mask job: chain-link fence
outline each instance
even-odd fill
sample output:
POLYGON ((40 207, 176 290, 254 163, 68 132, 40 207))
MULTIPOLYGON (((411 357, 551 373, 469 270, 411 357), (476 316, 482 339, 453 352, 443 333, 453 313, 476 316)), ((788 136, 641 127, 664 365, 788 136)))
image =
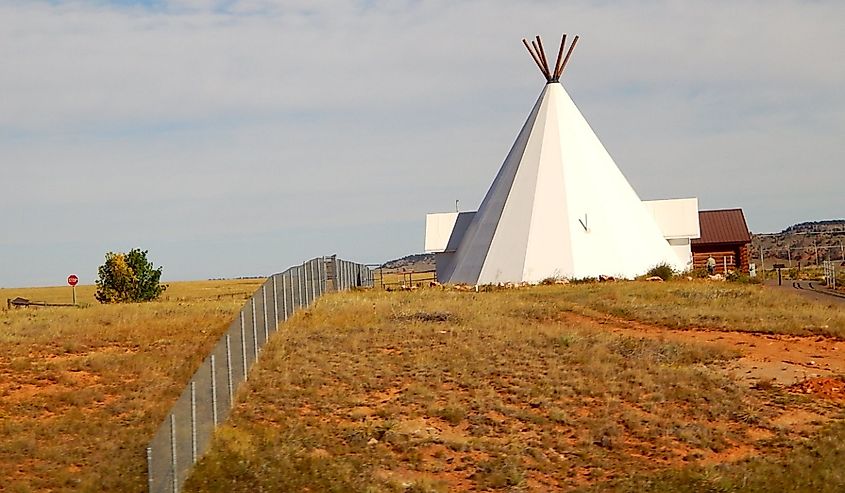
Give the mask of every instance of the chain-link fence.
POLYGON ((343 290, 363 286, 372 286, 373 279, 370 269, 363 265, 330 257, 319 257, 269 277, 246 303, 238 315, 193 376, 147 447, 148 483, 150 493, 178 493, 194 465, 210 446, 215 427, 226 420, 230 412, 238 386, 247 379, 250 367, 257 359, 260 351, 281 323, 286 320, 297 310, 308 306, 325 292, 343 290))

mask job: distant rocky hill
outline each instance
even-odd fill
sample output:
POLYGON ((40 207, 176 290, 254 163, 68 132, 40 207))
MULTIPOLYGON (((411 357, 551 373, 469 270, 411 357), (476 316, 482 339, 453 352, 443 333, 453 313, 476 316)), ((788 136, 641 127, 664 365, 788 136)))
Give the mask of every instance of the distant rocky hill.
POLYGON ((839 233, 845 232, 845 219, 841 219, 837 220, 809 221, 796 224, 785 229, 780 233, 799 233, 816 232, 839 233))
POLYGON ((791 266, 806 265, 814 265, 825 260, 834 260, 845 261, 845 219, 813 221, 799 223, 791 226, 778 233, 766 234, 756 234, 752 236, 752 259, 759 262, 761 250, 768 266, 776 262, 791 266))
POLYGON ((414 254, 386 262, 380 267, 384 269, 392 269, 419 272, 435 270, 434 254, 424 254, 414 254))

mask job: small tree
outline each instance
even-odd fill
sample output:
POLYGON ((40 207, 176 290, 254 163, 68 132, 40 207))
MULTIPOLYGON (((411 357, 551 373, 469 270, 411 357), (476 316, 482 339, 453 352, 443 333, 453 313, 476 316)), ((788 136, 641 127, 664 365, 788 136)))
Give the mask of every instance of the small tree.
POLYGON ((660 277, 662 280, 667 281, 673 278, 677 274, 673 267, 665 262, 663 262, 651 268, 645 275, 648 277, 660 277))
POLYGON ((113 303, 150 301, 158 298, 167 286, 159 283, 163 268, 154 269, 152 263, 146 259, 147 252, 139 249, 133 249, 126 254, 110 252, 106 253, 105 262, 98 270, 98 278, 96 282, 97 290, 95 297, 100 303, 113 303))

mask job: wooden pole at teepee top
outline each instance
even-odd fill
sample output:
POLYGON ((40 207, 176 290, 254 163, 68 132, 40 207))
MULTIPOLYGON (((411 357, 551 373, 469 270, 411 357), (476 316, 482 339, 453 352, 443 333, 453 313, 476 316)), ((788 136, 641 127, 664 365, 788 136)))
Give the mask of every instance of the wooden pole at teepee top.
POLYGON ((543 64, 542 57, 540 53, 539 48, 536 42, 536 40, 532 40, 531 43, 535 53, 536 53, 540 64, 540 67, 541 71, 548 81, 549 75, 546 69, 543 64))
POLYGON ((538 35, 529 43, 526 38, 522 38, 522 43, 526 48, 548 83, 558 82, 570 59, 576 45, 580 36, 575 36, 567 52, 565 57, 562 57, 565 46, 566 46, 567 34, 562 35, 559 49, 554 66, 550 66, 540 35, 538 35))
POLYGON ((534 52, 533 52, 526 39, 524 38, 523 37, 522 41, 526 48, 529 52, 532 58, 533 59, 540 70, 542 72, 545 74, 541 63, 534 52))
POLYGON ((561 69, 561 76, 566 66, 579 39, 579 36, 576 35, 574 38, 572 43, 562 64, 561 69))
POLYGON ((561 74, 560 74, 562 67, 562 60, 563 52, 565 45, 567 35, 564 33, 562 36, 558 54, 556 60, 555 70, 553 75, 554 75, 553 79, 559 80, 561 74))
POLYGON ((547 77, 547 80, 551 78, 551 74, 549 65, 541 39, 541 38, 538 34, 536 37, 537 43, 539 47, 539 52, 545 68, 545 72, 547 77))

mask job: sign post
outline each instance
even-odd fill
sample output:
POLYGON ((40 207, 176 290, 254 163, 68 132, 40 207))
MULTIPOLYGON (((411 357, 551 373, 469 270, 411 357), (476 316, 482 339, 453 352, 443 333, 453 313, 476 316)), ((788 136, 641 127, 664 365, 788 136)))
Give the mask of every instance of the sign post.
POLYGON ((782 269, 786 267, 785 264, 779 263, 774 263, 773 268, 777 270, 778 280, 778 286, 782 286, 782 269))
POLYGON ((73 287, 72 288, 72 299, 73 305, 77 305, 77 300, 75 288, 78 282, 78 278, 75 274, 71 274, 67 279, 68 284, 73 287))

